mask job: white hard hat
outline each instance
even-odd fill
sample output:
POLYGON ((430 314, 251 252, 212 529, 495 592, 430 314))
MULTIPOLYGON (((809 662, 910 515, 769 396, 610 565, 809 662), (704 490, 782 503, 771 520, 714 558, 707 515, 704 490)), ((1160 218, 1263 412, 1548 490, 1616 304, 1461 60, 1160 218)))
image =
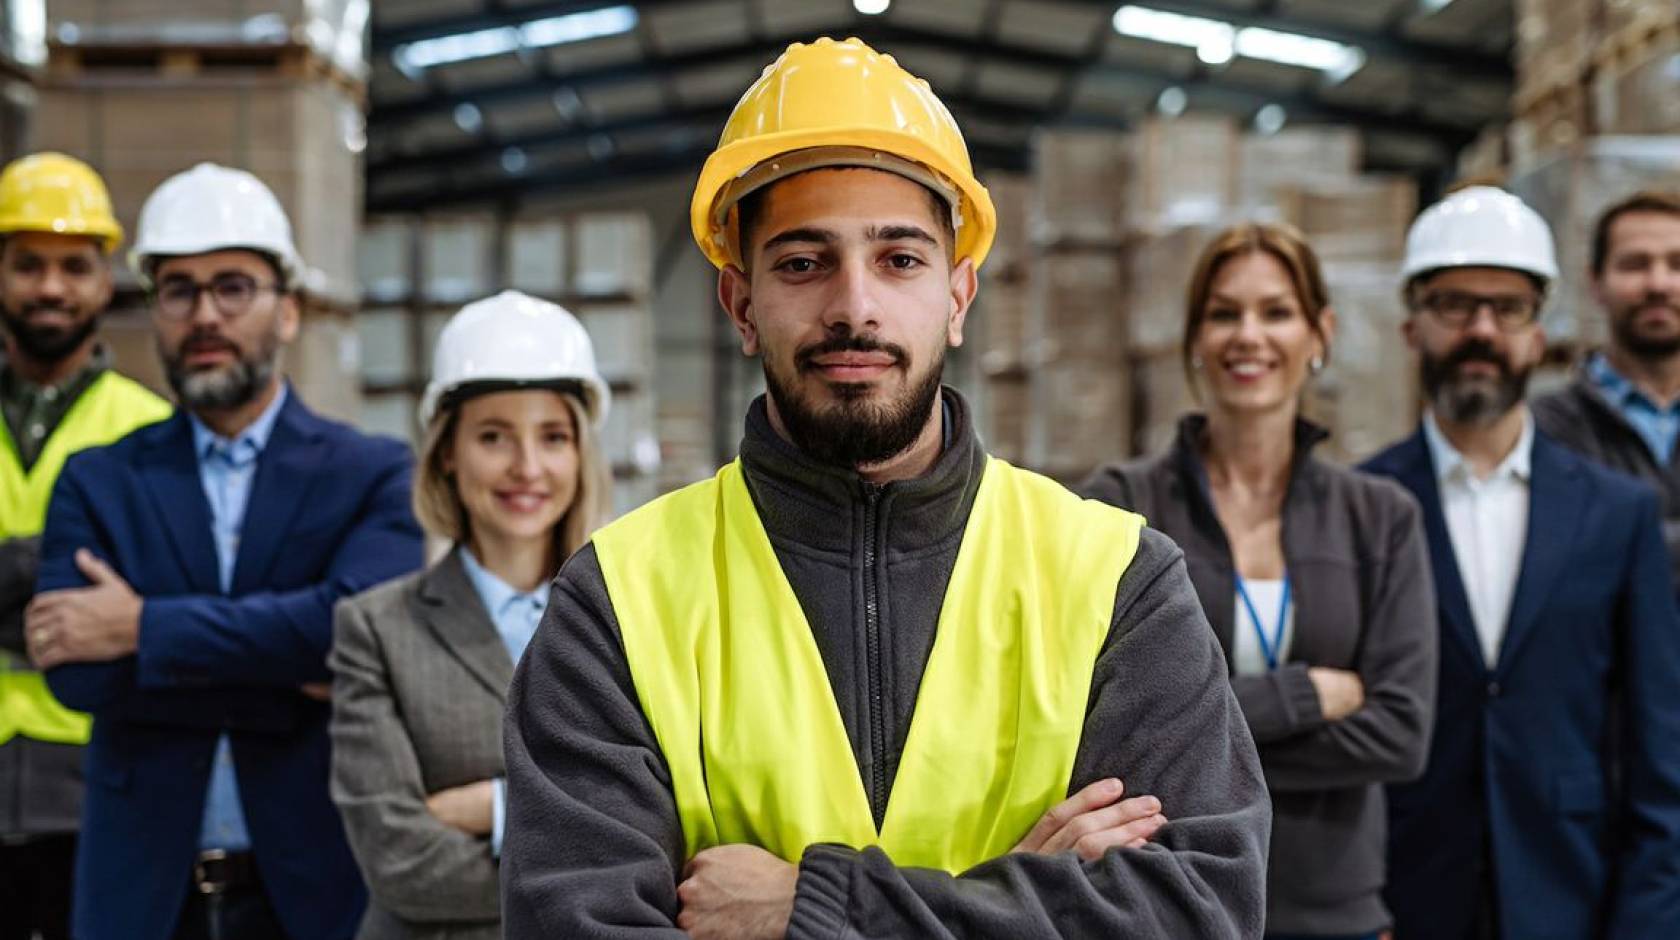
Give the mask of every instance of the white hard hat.
POLYGON ((446 396, 463 386, 481 384, 519 386, 574 382, 582 386, 584 404, 596 428, 603 424, 610 405, 610 389, 597 370, 592 343, 583 325, 564 307, 510 290, 466 305, 450 319, 441 332, 435 348, 432 374, 420 407, 422 426, 429 424, 446 396))
POLYGON ((1407 282, 1426 272, 1453 267, 1497 267, 1526 272, 1550 284, 1559 274, 1552 233, 1542 217, 1515 195, 1493 186, 1474 186, 1453 193, 1420 214, 1409 230, 1402 279, 1407 282))
POLYGON ((136 238, 129 261, 145 286, 150 286, 154 261, 162 257, 193 255, 232 249, 247 249, 268 255, 276 260, 287 289, 297 288, 304 274, 304 266, 293 241, 290 222, 272 191, 252 173, 206 162, 166 179, 148 198, 141 211, 136 238))

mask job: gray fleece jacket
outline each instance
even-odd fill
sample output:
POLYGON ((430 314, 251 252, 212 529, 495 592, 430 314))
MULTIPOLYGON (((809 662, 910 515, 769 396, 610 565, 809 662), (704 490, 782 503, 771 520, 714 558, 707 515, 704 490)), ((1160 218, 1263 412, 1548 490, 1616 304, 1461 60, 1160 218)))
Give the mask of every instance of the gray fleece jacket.
MULTIPOLYGON (((1097 663, 1069 791, 1109 775, 1124 779, 1129 795, 1155 794, 1170 821, 1145 848, 1111 850, 1100 860, 1085 863, 1075 855, 1006 855, 959 874, 898 866, 878 848, 812 845, 801 859, 789 938, 928 937, 1260 937, 1271 810, 1252 740, 1227 680, 1225 661, 1203 615, 1177 549, 1166 537, 1149 530, 1118 586, 1113 624, 1097 663)), ((542 625, 515 673, 505 730, 508 794, 502 873, 505 935, 509 938, 680 937, 676 889, 687 855, 666 764, 640 708, 597 559, 588 546, 559 573, 542 625)), ((878 822, 884 811, 935 634, 940 608, 985 462, 961 397, 947 390, 948 446, 932 470, 920 478, 879 486, 807 458, 772 432, 762 399, 751 407, 741 454, 748 486, 775 550, 815 635, 857 763, 832 772, 861 774, 878 822)))
MULTIPOLYGON (((1232 678, 1233 688, 1254 736, 1273 801, 1274 823, 1270 849, 1267 930, 1272 933, 1315 936, 1363 936, 1392 926, 1383 902, 1387 833, 1383 784, 1412 780, 1423 772, 1433 722, 1439 656, 1436 604, 1420 510, 1415 499, 1395 482, 1324 463, 1310 454, 1325 432, 1302 420, 1296 427, 1295 459, 1282 512, 1282 545, 1295 602, 1294 642, 1277 670, 1232 678), (1307 670, 1316 665, 1356 671, 1364 684, 1365 705, 1338 722, 1327 721, 1307 670)), ((1199 452, 1206 418, 1194 414, 1181 421, 1176 442, 1164 455, 1103 468, 1082 487, 1085 495, 1141 513, 1179 544, 1217 640, 1228 654, 1235 642, 1236 572, 1228 537, 1216 514, 1199 452)))

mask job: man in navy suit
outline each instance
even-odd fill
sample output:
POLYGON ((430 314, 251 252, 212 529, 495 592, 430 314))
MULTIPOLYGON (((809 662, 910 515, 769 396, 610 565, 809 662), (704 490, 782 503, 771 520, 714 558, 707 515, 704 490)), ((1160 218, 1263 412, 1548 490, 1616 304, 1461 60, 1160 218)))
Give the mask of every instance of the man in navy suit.
POLYGON ((1438 707, 1428 768, 1421 780, 1391 788, 1388 902, 1395 916, 1397 940, 1483 938, 1671 938, 1680 935, 1680 619, 1673 604, 1656 493, 1632 479, 1588 463, 1535 429, 1522 394, 1545 349, 1537 314, 1557 271, 1549 229, 1530 208, 1502 190, 1480 187, 1458 192, 1422 213, 1408 237, 1405 338, 1417 353, 1428 409, 1419 432, 1372 460, 1365 469, 1397 479, 1419 497, 1431 550, 1442 634, 1438 707))
POLYGON ((43 535, 40 592, 25 617, 28 648, 58 699, 93 716, 73 924, 80 940, 237 938, 247 940, 336 940, 353 936, 366 896, 328 792, 327 667, 334 601, 420 566, 423 545, 409 507, 411 460, 403 445, 367 437, 311 414, 276 373, 278 353, 300 329, 296 288, 302 268, 283 212, 266 186, 246 172, 204 164, 162 183, 143 208, 133 262, 152 290, 159 351, 181 407, 172 418, 72 458, 58 480, 43 535))

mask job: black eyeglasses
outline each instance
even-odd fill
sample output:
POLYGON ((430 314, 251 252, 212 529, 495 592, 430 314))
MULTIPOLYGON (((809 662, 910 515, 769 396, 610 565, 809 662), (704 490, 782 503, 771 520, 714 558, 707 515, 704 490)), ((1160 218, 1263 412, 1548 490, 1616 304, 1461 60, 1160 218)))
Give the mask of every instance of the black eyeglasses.
POLYGON ((248 275, 235 273, 217 275, 206 283, 179 278, 172 279, 159 286, 154 293, 156 310, 162 317, 172 320, 186 320, 192 317, 197 308, 201 294, 208 292, 215 308, 223 317, 232 318, 242 316, 250 311, 259 295, 266 292, 279 292, 283 287, 275 282, 262 282, 248 275))
POLYGON ((1490 295, 1453 290, 1444 290, 1431 293, 1422 298, 1421 306, 1446 325, 1455 328, 1463 328, 1471 324, 1479 311, 1485 306, 1490 310, 1497 326, 1504 331, 1516 331, 1534 322, 1540 310, 1541 299, 1535 295, 1507 294, 1490 295))

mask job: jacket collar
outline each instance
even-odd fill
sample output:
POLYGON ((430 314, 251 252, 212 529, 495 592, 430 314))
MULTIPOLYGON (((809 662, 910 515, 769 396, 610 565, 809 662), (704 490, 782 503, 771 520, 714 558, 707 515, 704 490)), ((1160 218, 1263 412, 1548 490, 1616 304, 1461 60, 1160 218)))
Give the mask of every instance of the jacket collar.
POLYGON ((414 597, 416 617, 434 634, 440 644, 498 699, 504 700, 512 678, 513 664, 507 649, 468 574, 461 556, 462 548, 457 546, 421 576, 414 597))
POLYGON ((930 471, 919 477, 878 486, 861 478, 854 469, 821 464, 778 435, 770 424, 764 395, 754 401, 748 412, 740 454, 745 476, 764 527, 773 541, 791 543, 819 550, 849 551, 856 541, 852 523, 861 523, 871 502, 888 550, 911 551, 934 546, 964 530, 987 458, 974 432, 969 407, 961 395, 947 387, 942 392, 947 422, 946 447, 930 471))

